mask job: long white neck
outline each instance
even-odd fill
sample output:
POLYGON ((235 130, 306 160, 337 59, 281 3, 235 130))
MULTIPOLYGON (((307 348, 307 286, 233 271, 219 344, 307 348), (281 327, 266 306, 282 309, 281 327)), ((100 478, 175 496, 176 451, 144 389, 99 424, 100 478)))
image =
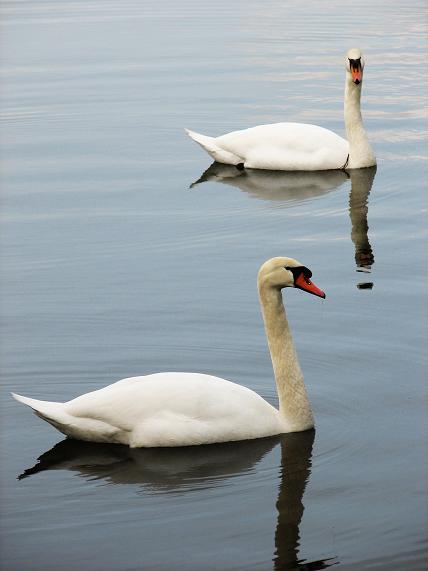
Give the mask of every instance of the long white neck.
POLYGON ((288 431, 300 431, 313 427, 314 423, 313 416, 307 395, 302 372, 300 367, 287 320, 280 290, 266 285, 259 284, 259 295, 265 327, 277 388, 279 400, 279 411, 288 431))
POLYGON ((345 88, 344 113, 344 118, 348 143, 349 141, 349 156, 347 168, 362 168, 376 165, 376 160, 364 128, 361 114, 360 103, 362 83, 356 85, 352 80, 351 76, 347 73, 345 88))

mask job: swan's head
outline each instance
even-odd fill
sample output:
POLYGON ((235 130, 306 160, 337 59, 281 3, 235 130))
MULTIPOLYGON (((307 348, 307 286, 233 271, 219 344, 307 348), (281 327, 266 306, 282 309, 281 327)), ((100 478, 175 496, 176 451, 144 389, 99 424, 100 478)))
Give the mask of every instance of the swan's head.
POLYGON ((325 298, 325 293, 320 289, 311 281, 312 273, 309 269, 296 260, 288 257, 275 257, 264 263, 259 270, 258 279, 259 288, 271 288, 280 290, 286 287, 294 287, 320 297, 325 298))
POLYGON ((360 50, 356 48, 352 48, 347 52, 346 57, 346 69, 349 76, 353 83, 357 85, 361 84, 363 75, 364 63, 364 59, 360 50))

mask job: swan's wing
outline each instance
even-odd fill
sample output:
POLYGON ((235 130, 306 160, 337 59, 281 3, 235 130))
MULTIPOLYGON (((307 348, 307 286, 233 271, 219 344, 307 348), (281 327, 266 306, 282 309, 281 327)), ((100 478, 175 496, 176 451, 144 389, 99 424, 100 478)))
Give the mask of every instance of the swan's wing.
POLYGON ((255 393, 247 388, 228 381, 207 375, 192 373, 159 373, 152 375, 125 379, 102 389, 81 396, 65 404, 66 412, 78 422, 78 418, 86 427, 89 420, 96 421, 117 429, 114 441, 126 443, 134 447, 147 446, 180 446, 270 436, 282 432, 277 410, 255 393))
POLYGON ((17 400, 29 406, 43 419, 68 436, 81 440, 127 444, 132 447, 181 446, 250 439, 282 433, 282 425, 278 411, 256 393, 247 388, 223 379, 197 373, 159 373, 152 375, 124 379, 99 390, 87 393, 65 403, 49 402, 13 395, 17 400))
POLYGON ((244 165, 249 168, 276 170, 325 170, 341 168, 345 165, 347 159, 349 146, 346 140, 327 129, 314 125, 298 123, 277 123, 268 125, 263 125, 239 131, 235 131, 216 138, 215 142, 217 146, 228 152, 245 158, 244 165))

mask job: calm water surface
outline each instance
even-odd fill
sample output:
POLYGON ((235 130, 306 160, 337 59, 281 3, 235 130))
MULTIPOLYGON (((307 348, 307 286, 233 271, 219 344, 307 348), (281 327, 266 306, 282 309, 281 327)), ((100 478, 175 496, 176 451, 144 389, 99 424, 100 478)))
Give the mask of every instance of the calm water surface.
POLYGON ((427 564, 427 463, 426 459, 427 301, 428 255, 426 234, 427 202, 427 9, 425 1, 318 2, 182 2, 40 1, 2 3, 2 309, 2 565, 5 570, 282 570, 338 568, 346 570, 423 570, 427 564), (316 418, 316 431, 257 441, 178 450, 139 450, 64 441, 60 435, 9 397, 10 390, 38 398, 63 401, 127 376, 165 370, 198 371, 218 375, 249 386, 275 405, 277 398, 258 305, 255 278, 260 263, 274 255, 294 256, 312 269, 316 283, 328 293, 326 301, 287 290, 285 301, 316 418), (359 45, 367 55, 362 110, 378 159, 378 168, 362 172, 307 174, 244 172, 214 164, 183 132, 184 126, 213 135, 252 125, 289 119, 321 124, 343 134, 344 52, 359 45))

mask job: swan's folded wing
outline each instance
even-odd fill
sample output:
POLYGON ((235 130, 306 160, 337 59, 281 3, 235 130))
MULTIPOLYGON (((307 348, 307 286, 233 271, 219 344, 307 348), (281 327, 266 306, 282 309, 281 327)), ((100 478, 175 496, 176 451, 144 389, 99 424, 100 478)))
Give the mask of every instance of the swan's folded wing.
POLYGON ((244 130, 231 132, 215 139, 217 145, 227 151, 245 158, 244 165, 249 168, 276 170, 327 170, 341 168, 346 162, 349 146, 347 141, 333 132, 317 125, 290 122, 258 126, 244 130))

